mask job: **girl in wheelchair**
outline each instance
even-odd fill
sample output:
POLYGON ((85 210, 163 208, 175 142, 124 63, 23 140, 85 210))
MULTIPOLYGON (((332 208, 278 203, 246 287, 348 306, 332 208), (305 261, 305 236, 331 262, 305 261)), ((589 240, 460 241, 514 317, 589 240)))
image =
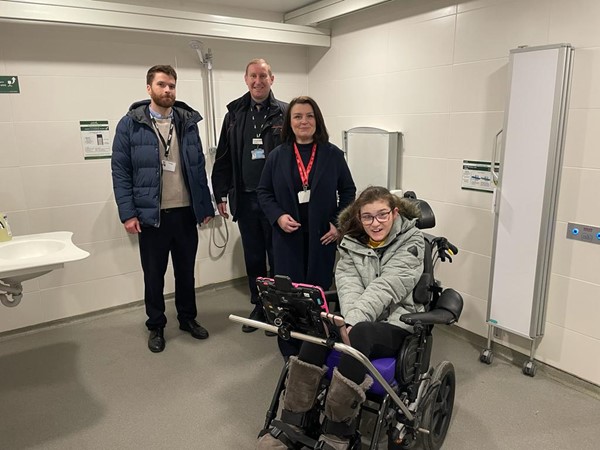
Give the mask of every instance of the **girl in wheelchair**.
MULTIPOLYGON (((341 311, 345 319, 352 346, 371 359, 397 356, 405 338, 412 333, 412 327, 400 321, 401 314, 421 312, 424 307, 413 302, 412 293, 423 271, 424 247, 424 236, 416 226, 419 211, 417 206, 407 199, 396 197, 383 187, 369 187, 348 207, 339 215, 340 237, 339 249, 341 256, 336 268, 335 277, 341 311)), ((320 448, 337 450, 348 449, 350 441, 356 430, 356 417, 365 398, 365 393, 373 382, 364 365, 350 356, 343 354, 334 372, 325 402, 324 420, 321 426, 320 448)), ((330 350, 326 347, 304 341, 298 357, 290 357, 281 421, 300 432, 307 416, 314 407, 321 380, 328 369, 324 365, 330 350)), ((258 449, 287 449, 285 433, 268 433, 259 438, 258 449)))

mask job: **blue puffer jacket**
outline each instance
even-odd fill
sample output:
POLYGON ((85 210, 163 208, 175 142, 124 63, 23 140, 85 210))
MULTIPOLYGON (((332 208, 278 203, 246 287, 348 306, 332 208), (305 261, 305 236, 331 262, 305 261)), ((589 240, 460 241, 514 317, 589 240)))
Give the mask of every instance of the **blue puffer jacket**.
MULTIPOLYGON (((150 119, 149 112, 150 99, 133 103, 126 115, 118 123, 114 140, 111 163, 114 193, 121 223, 136 216, 141 224, 157 227, 160 225, 160 208, 162 168, 160 158, 159 141, 150 119)), ((214 216, 214 209, 212 205, 205 168, 205 161, 197 125, 202 119, 199 113, 182 102, 176 101, 173 107, 176 130, 179 144, 184 179, 189 192, 196 219, 200 223, 208 216, 214 216)))

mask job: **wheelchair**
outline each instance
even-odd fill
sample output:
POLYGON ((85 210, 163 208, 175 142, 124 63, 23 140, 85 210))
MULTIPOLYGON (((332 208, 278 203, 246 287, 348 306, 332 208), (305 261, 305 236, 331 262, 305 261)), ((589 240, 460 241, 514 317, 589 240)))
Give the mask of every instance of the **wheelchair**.
MULTIPOLYGON (((289 449, 319 449, 317 442, 320 432, 320 421, 332 372, 342 353, 352 356, 367 368, 374 380, 356 420, 356 432, 349 445, 352 450, 360 450, 363 445, 360 423, 366 411, 374 416, 370 443, 366 443, 370 450, 378 449, 382 434, 387 432, 387 450, 409 449, 419 442, 424 450, 437 450, 442 446, 450 424, 454 401, 456 376, 453 364, 448 361, 441 362, 434 367, 429 366, 433 342, 432 329, 437 324, 450 325, 458 321, 462 312, 463 300, 460 294, 451 288, 443 289, 440 282, 434 278, 434 268, 439 261, 451 261, 459 250, 444 237, 436 237, 425 233, 424 271, 413 292, 414 302, 424 306, 425 312, 406 314, 401 317, 402 322, 413 326, 414 333, 406 338, 396 358, 382 358, 371 361, 348 344, 342 319, 329 311, 329 304, 337 301, 335 292, 324 293, 319 287, 294 283, 286 277, 278 276, 274 279, 260 278, 256 280, 269 324, 231 315, 229 319, 269 331, 277 332, 282 339, 294 338, 323 345, 332 349, 327 361, 329 371, 321 383, 315 406, 303 426, 304 433, 297 432, 276 418, 288 370, 288 363, 284 365, 269 406, 261 435, 274 427, 286 433, 289 449)), ((429 204, 410 193, 405 193, 420 207, 421 215, 416 226, 421 229, 434 228, 435 218, 429 204)))

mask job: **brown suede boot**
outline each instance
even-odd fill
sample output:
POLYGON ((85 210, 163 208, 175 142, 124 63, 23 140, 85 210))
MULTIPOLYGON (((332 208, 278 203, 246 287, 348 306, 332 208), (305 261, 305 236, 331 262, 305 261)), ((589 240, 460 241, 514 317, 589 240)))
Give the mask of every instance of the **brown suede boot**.
MULTIPOLYGON (((290 413, 304 413, 313 408, 316 398, 321 380, 328 368, 324 366, 322 368, 302 361, 295 356, 291 356, 289 362, 289 368, 286 383, 286 388, 283 400, 283 409, 290 413)), ((286 445, 278 439, 267 433, 259 439, 257 449, 260 450, 283 450, 288 449, 286 445)))
POLYGON ((340 374, 337 368, 334 370, 332 379, 325 403, 325 416, 328 422, 334 425, 341 425, 347 431, 341 435, 327 432, 328 428, 326 423, 323 428, 323 434, 319 437, 319 441, 323 441, 336 450, 347 450, 349 443, 349 436, 353 434, 355 430, 355 426, 354 421, 360 411, 360 407, 366 398, 365 392, 370 388, 373 383, 373 379, 368 375, 366 375, 364 381, 359 385, 340 374))

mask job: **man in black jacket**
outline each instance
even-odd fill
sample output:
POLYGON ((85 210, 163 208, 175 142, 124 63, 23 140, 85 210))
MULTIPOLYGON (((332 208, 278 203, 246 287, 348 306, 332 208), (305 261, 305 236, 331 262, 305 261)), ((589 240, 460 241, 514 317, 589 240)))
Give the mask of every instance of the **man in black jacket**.
MULTIPOLYGON (((220 136, 211 178, 219 214, 228 219, 227 201, 233 218, 238 224, 241 236, 252 304, 254 308, 249 317, 264 322, 264 313, 259 299, 255 279, 261 276, 273 275, 274 271, 271 236, 272 229, 258 203, 256 191, 267 155, 281 143, 281 130, 288 103, 276 100, 271 90, 274 79, 270 65, 263 59, 253 59, 247 65, 244 77, 249 92, 228 104, 220 136)), ((256 328, 245 325, 241 328, 245 332, 255 332, 256 328)))

